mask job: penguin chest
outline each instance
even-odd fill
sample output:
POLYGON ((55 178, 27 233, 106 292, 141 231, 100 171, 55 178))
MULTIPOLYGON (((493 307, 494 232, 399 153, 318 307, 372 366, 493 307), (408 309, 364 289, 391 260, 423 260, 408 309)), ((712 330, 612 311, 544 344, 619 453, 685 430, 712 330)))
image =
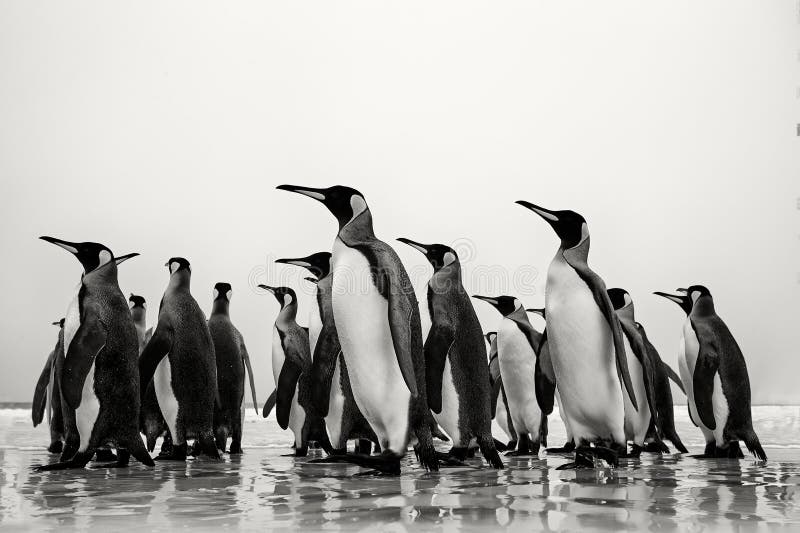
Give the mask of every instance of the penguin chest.
POLYGON ((331 443, 336 448, 341 448, 342 444, 346 443, 348 435, 342 435, 342 422, 344 417, 345 403, 345 397, 342 389, 341 382, 342 378, 340 357, 337 356, 334 366, 334 371, 329 394, 329 406, 328 413, 325 418, 326 425, 331 443))
POLYGON ((440 413, 433 413, 434 419, 441 426, 451 439, 454 446, 465 445, 469 443, 461 443, 461 431, 459 425, 459 397, 455 386, 450 358, 448 353, 443 371, 442 388, 442 409, 440 413))
POLYGON ((609 324, 594 299, 592 292, 574 269, 560 256, 551 263, 548 273, 546 300, 547 327, 549 347, 564 409, 576 438, 600 436, 607 436, 611 431, 618 440, 623 438, 623 400, 620 382, 617 374, 612 334, 609 324))
POLYGON ((389 321, 388 300, 378 291, 373 282, 371 265, 360 251, 346 246, 338 237, 334 245, 333 258, 332 301, 335 322, 355 401, 360 410, 380 438, 390 440, 395 447, 404 446, 407 433, 410 393, 403 379, 395 353, 389 321))
POLYGON ((530 433, 537 438, 541 419, 541 414, 535 394, 535 369, 536 355, 527 338, 522 332, 514 321, 504 318, 499 326, 497 334, 498 360, 509 409, 515 429, 520 433, 530 433))
POLYGON ((625 420, 624 427, 626 439, 631 440, 638 445, 642 445, 648 429, 651 417, 644 380, 644 373, 642 365, 634 353, 627 336, 623 335, 623 340, 625 345, 627 364, 638 406, 638 410, 634 408, 627 391, 623 390, 625 420))
POLYGON ((313 361, 314 352, 321 331, 323 326, 318 303, 316 296, 311 300, 311 307, 309 315, 308 330, 309 337, 310 351, 313 361))

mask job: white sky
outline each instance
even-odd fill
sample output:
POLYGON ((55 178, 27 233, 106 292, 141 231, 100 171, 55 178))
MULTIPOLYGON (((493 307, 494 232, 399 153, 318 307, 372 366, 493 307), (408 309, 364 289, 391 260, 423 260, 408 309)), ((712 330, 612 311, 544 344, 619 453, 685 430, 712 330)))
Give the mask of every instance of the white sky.
MULTIPOLYGON (((306 322, 309 289, 294 266, 264 267, 268 259, 330 249, 336 229, 334 220, 318 202, 273 189, 282 182, 321 186, 342 183, 362 190, 374 214, 377 235, 387 241, 400 237, 471 247, 465 271, 498 264, 524 282, 535 268, 538 277, 513 289, 528 306, 541 306, 547 266, 558 242, 544 221, 511 202, 518 199, 583 213, 593 234, 590 262, 610 286, 625 286, 634 296, 638 316, 666 361, 674 365, 682 314, 678 307, 649 293, 694 283, 706 283, 747 358, 756 403, 800 402, 798 303, 800 288, 800 212, 797 208, 800 161, 796 123, 800 122, 800 16, 796 0, 751 1, 455 2, 71 2, 11 0, 0 3, 0 241, 3 265, 0 280, 0 401, 30 401, 38 373, 57 336, 51 322, 63 316, 81 269, 70 255, 35 238, 41 235, 103 242, 118 254, 137 251, 143 255, 120 267, 121 288, 148 298, 152 323, 168 276, 165 260, 185 255, 193 264, 193 293, 207 313, 216 281, 233 283, 232 317, 248 342, 262 402, 271 390, 270 348, 277 301, 247 288, 252 282, 276 283, 282 271, 307 288, 301 296, 301 319, 306 322)), ((396 248, 409 269, 419 270, 424 257, 398 242, 396 248)), ((500 316, 487 305, 475 302, 485 329, 495 329, 500 316)), ((492 288, 467 276, 469 291, 492 292, 492 288)), ((425 275, 414 277, 423 296, 425 275)))

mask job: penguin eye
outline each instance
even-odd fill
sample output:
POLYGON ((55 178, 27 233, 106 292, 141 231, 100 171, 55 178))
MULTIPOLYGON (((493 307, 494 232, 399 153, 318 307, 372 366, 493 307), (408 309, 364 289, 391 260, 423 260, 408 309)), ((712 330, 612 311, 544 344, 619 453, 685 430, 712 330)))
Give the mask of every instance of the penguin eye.
POLYGON ((111 258, 111 253, 107 250, 101 250, 98 254, 98 266, 102 266, 106 264, 111 261, 112 257, 111 258))

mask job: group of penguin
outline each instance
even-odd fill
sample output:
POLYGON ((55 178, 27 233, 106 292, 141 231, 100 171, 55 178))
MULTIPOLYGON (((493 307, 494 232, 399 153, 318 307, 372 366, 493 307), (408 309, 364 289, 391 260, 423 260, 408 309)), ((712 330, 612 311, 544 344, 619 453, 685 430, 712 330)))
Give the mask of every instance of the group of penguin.
MULTIPOLYGON (((424 340, 419 307, 411 281, 394 248, 375 237, 370 210, 362 193, 348 187, 313 188, 281 184, 278 188, 320 201, 336 217, 338 228, 332 250, 276 262, 307 268, 317 289, 306 328, 297 323, 297 294, 289 287, 258 286, 274 295, 280 306, 273 330, 272 367, 276 388, 262 410, 265 418, 274 407, 279 426, 294 433, 294 456, 305 456, 314 443, 326 453, 314 462, 354 464, 395 476, 410 444, 425 470, 462 464, 478 450, 491 467, 503 468, 501 455, 536 456, 547 443, 548 419, 556 403, 568 434, 566 444, 546 451, 573 455, 575 460, 558 468, 594 468, 598 461, 616 466, 620 457, 636 457, 643 451, 668 454, 667 439, 682 453, 688 453, 675 430, 670 379, 686 392, 691 421, 701 429, 707 443, 702 458, 743 458, 740 441, 761 461, 767 458, 752 427, 749 381, 744 357, 730 330, 715 312, 712 294, 700 284, 677 290, 677 294, 655 293, 678 304, 686 314, 678 352, 679 377, 661 358, 636 319, 631 295, 620 288, 607 289, 603 279, 588 266, 589 232, 585 218, 572 211, 554 211, 523 201, 516 202, 546 220, 561 241, 548 269, 544 309, 526 309, 515 296, 470 296, 463 285, 458 254, 446 245, 397 239, 423 254, 434 270, 426 288, 431 327, 424 340), (502 316, 496 331, 484 335, 473 306, 473 298, 491 304, 502 316), (526 313, 540 314, 547 326, 541 333, 531 324, 526 313), (491 433, 494 418, 507 435, 507 443, 495 439, 491 433), (433 438, 452 441, 447 453, 435 450, 433 438)), ((60 326, 59 339, 37 383, 33 406, 34 426, 47 414, 51 432, 50 452, 61 453, 60 461, 38 467, 42 470, 82 468, 94 457, 115 461, 104 466, 127 466, 130 456, 149 466, 157 438, 164 437, 158 460, 184 460, 190 454, 218 458, 230 439, 229 454, 241 453, 246 372, 249 376, 254 409, 257 405, 250 360, 243 338, 230 319, 231 285, 225 282, 214 285, 212 313, 207 320, 190 291, 191 267, 185 258, 168 260, 169 281, 161 301, 156 328, 145 329, 145 299, 132 293, 127 301, 117 282, 117 266, 137 253, 117 257, 103 244, 41 237, 73 254, 84 267, 80 282, 60 326)))

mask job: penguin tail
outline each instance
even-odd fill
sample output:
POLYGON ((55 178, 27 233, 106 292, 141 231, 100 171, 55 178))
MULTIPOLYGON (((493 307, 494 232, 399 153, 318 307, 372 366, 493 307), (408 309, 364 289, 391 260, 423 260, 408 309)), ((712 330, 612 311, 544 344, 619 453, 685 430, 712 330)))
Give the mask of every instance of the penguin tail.
POLYGON ((749 451, 760 461, 766 461, 767 457, 765 452, 761 445, 757 435, 752 428, 749 428, 742 439, 749 451))
POLYGON ((486 435, 478 438, 478 444, 481 452, 485 459, 493 468, 498 469, 504 468, 504 464, 501 459, 495 443, 497 441, 490 435, 486 435))
POLYGON ((668 440, 673 443, 676 449, 681 453, 688 453, 688 449, 684 445, 681 440, 674 428, 669 428, 671 429, 664 428, 663 432, 664 440, 668 440))

